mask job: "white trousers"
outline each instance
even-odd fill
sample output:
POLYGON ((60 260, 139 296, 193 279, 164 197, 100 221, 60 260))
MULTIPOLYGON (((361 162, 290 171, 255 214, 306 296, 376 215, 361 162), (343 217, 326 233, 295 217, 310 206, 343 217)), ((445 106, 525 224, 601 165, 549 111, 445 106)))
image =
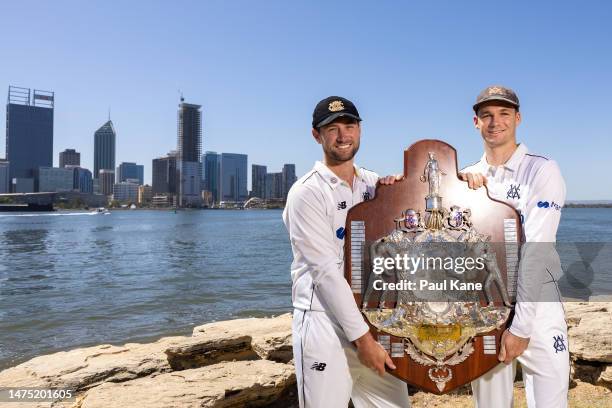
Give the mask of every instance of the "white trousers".
POLYGON ((513 385, 516 368, 516 360, 521 364, 528 408, 566 408, 568 403, 568 392, 570 368, 569 359, 569 347, 567 337, 567 327, 562 304, 558 302, 538 302, 536 310, 536 320, 533 333, 528 346, 524 353, 520 356, 510 365, 500 364, 486 374, 472 382, 473 397, 477 408, 509 408, 513 406, 513 385))
POLYGON ((403 408, 410 406, 406 383, 386 373, 382 377, 359 362, 355 347, 347 340, 341 328, 323 312, 303 311, 295 309, 293 317, 293 347, 300 408, 347 408, 350 398, 356 408, 368 407, 403 408))

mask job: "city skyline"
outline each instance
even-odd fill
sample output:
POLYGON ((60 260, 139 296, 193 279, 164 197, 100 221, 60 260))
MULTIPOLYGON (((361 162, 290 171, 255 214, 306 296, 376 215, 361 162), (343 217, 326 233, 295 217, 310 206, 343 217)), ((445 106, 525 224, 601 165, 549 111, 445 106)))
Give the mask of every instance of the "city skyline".
MULTIPOLYGON (((263 5, 239 0, 231 3, 192 3, 188 12, 169 3, 143 8, 135 4, 121 4, 122 13, 117 14, 118 2, 84 4, 77 7, 62 1, 28 7, 26 2, 5 4, 2 15, 27 15, 34 26, 55 20, 42 37, 34 31, 22 32, 18 19, 6 19, 0 30, 6 39, 20 31, 19 41, 6 41, 0 71, 0 90, 15 85, 56 91, 54 167, 60 151, 70 147, 80 151, 83 165, 91 166, 93 154, 90 137, 111 111, 117 131, 117 161, 145 163, 145 182, 151 183, 151 159, 173 149, 176 143, 176 104, 181 91, 187 99, 203 106, 205 140, 203 150, 247 153, 251 163, 263 163, 278 170, 286 162, 296 163, 298 177, 308 171, 323 154, 309 132, 313 105, 328 95, 342 95, 354 101, 364 121, 358 164, 383 175, 402 172, 402 150, 418 139, 435 138, 444 140, 457 148, 460 167, 473 163, 482 155, 482 141, 473 126, 471 108, 477 94, 487 85, 502 83, 518 92, 524 117, 517 136, 532 152, 557 160, 567 184, 567 199, 612 199, 612 190, 583 175, 605 173, 612 122, 608 114, 612 52, 611 4, 599 1, 588 7, 569 2, 541 3, 519 2, 503 13, 505 32, 488 33, 484 23, 492 19, 488 3, 459 4, 451 1, 417 4, 394 3, 350 5, 343 1, 323 7, 323 3, 289 5, 273 0, 263 5), (333 16, 347 16, 340 22, 333 16)), ((0 110, 0 121, 4 122, 5 112, 0 110)), ((0 142, 0 157, 5 155, 0 142)))

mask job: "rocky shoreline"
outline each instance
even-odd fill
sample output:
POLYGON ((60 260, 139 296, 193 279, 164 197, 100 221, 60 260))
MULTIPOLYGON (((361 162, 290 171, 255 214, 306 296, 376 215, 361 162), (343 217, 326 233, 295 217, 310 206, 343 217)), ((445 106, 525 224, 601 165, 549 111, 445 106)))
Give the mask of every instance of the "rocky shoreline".
MULTIPOLYGON (((0 372, 0 387, 16 387, 67 388, 75 390, 77 397, 71 401, 27 403, 11 403, 9 407, 60 407, 83 408, 136 407, 156 408, 161 407, 297 407, 297 400, 291 342, 291 314, 286 314, 271 318, 250 318, 211 323, 195 327, 191 336, 164 337, 153 343, 129 343, 121 346, 101 345, 41 356, 0 372)), ((566 303, 566 316, 569 327, 569 345, 572 362, 572 380, 570 394, 570 407, 612 407, 612 303, 566 303)), ((473 407, 468 387, 454 394, 441 396, 411 391, 412 407, 473 407)), ((515 382, 516 406, 525 406, 521 381, 515 382)))

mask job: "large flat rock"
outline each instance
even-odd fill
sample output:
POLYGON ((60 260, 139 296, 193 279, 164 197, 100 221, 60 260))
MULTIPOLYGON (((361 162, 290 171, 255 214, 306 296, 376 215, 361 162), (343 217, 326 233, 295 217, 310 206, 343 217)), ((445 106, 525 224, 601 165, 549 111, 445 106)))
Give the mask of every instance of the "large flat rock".
POLYGON ((612 363, 612 303, 594 302, 589 304, 579 303, 566 303, 566 316, 570 322, 570 327, 568 332, 570 352, 573 360, 581 360, 604 363, 612 363))
POLYGON ((199 336, 187 338, 179 344, 171 347, 165 351, 170 365, 174 370, 179 370, 200 367, 217 363, 223 361, 254 359, 258 359, 258 355, 252 350, 251 342, 252 340, 251 336, 234 333, 229 333, 222 336, 205 334, 199 336))
POLYGON ((164 351, 185 341, 187 337, 165 337, 153 343, 142 344, 138 343, 129 343, 122 346, 116 346, 107 344, 55 353, 34 358, 15 367, 0 371, 0 384, 5 387, 35 387, 68 388, 80 391, 94 387, 104 382, 119 382, 153 374, 172 371, 164 351))
POLYGON ((612 302, 565 302, 564 305, 565 313, 568 327, 573 327, 579 324, 582 317, 587 314, 596 313, 606 313, 612 311, 612 302))
POLYGON ((248 318, 210 323, 195 327, 193 331, 193 337, 205 336, 212 338, 220 338, 239 335, 248 335, 252 337, 252 348, 260 358, 267 359, 279 362, 289 362, 293 357, 292 350, 291 327, 292 316, 289 312, 285 314, 271 318, 248 318))
POLYGON ((209 366, 161 374, 120 383, 106 383, 88 391, 76 407, 81 408, 136 407, 159 408, 181 408, 200 407, 215 408, 262 407, 275 403, 287 393, 291 387, 295 387, 294 366, 265 360, 226 362, 209 366))

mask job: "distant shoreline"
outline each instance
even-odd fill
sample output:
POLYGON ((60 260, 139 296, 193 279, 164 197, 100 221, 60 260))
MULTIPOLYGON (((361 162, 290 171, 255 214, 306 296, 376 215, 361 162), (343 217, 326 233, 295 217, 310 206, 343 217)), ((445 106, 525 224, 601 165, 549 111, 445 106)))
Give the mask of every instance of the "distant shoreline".
POLYGON ((612 208, 612 203, 591 204, 571 203, 570 204, 566 204, 565 203, 564 208, 612 208))

